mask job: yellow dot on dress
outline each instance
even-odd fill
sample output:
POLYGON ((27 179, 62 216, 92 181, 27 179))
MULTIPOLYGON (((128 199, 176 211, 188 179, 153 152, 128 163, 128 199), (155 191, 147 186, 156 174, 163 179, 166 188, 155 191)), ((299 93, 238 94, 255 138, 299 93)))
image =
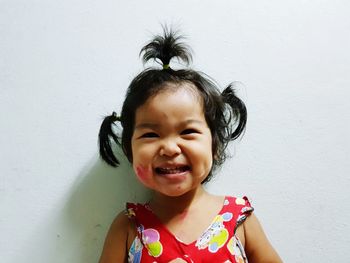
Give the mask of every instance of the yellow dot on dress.
POLYGON ((236 202, 237 205, 244 205, 245 204, 245 200, 242 198, 236 198, 235 202, 236 202))

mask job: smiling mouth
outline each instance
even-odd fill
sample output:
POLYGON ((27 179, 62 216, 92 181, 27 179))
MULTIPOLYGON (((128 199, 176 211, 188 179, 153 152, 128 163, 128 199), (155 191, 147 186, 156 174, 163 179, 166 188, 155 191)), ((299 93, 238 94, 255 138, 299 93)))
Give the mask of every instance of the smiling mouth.
POLYGON ((190 171, 190 167, 186 165, 182 166, 174 167, 159 167, 155 168, 155 172, 159 174, 164 175, 178 174, 183 173, 189 171, 190 171))

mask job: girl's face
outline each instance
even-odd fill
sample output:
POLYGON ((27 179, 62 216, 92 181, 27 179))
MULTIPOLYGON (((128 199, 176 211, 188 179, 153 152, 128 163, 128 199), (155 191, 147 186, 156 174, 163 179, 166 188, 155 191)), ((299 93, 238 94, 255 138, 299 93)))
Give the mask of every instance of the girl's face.
POLYGON ((170 87, 149 98, 146 102, 137 109, 135 119, 135 127, 131 142, 133 158, 133 167, 136 174, 140 181, 147 187, 167 196, 180 196, 200 186, 202 181, 206 178, 210 171, 212 166, 212 139, 210 130, 206 122, 201 99, 196 93, 195 89, 188 84, 184 84, 178 87, 170 87))

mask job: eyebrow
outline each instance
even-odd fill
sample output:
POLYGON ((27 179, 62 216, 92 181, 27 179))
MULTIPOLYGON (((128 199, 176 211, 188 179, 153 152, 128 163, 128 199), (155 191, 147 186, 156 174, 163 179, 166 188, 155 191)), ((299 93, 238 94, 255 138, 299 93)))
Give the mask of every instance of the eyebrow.
MULTIPOLYGON (((152 123, 144 122, 146 123, 141 123, 135 126, 135 129, 145 129, 149 128, 150 129, 154 129, 159 128, 160 124, 152 123)), ((186 125, 194 123, 201 124, 203 124, 203 121, 194 119, 189 119, 180 123, 180 126, 186 124, 186 125)))
POLYGON ((145 129, 147 128, 154 129, 159 127, 159 124, 151 123, 142 123, 138 124, 136 127, 135 125, 135 129, 145 129))

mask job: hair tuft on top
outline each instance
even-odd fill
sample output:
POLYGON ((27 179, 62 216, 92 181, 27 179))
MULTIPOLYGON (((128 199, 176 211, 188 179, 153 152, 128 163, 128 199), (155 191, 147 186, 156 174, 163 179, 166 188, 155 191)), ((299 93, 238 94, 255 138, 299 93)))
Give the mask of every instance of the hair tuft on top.
POLYGON ((141 49, 140 56, 143 52, 142 58, 144 63, 148 62, 149 60, 153 59, 157 61, 158 58, 162 63, 163 67, 168 66, 172 58, 176 58, 183 61, 188 65, 192 60, 192 56, 190 52, 190 48, 186 44, 180 41, 185 37, 178 35, 179 34, 171 29, 169 30, 167 26, 163 26, 163 35, 156 35, 153 40, 141 49))

